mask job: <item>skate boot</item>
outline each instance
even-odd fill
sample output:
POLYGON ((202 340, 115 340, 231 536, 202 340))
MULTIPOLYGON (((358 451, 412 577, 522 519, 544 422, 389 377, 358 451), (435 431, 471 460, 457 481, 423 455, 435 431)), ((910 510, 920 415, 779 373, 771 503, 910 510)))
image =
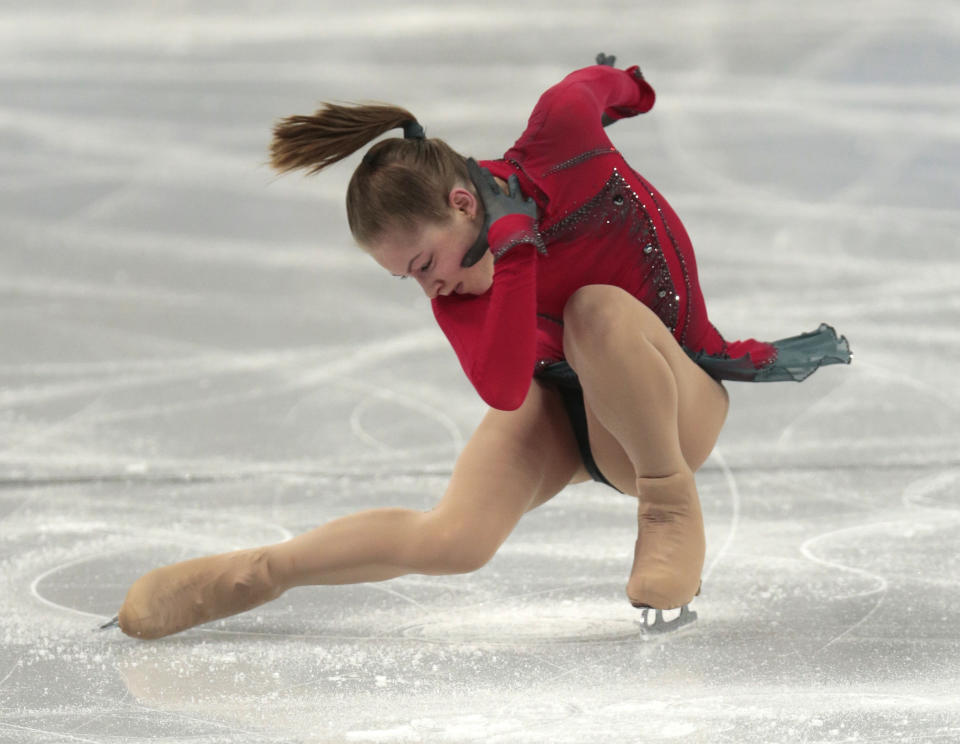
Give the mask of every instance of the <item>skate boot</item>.
POLYGON ((194 559, 153 570, 139 578, 131 587, 115 622, 126 635, 142 639, 156 639, 182 631, 199 624, 206 623, 248 610, 280 596, 284 590, 272 577, 267 554, 263 549, 253 549, 194 559))
POLYGON ((702 516, 693 473, 687 469, 663 478, 638 478, 639 505, 638 510, 638 534, 633 565, 627 588, 627 595, 634 607, 661 610, 683 608, 699 593, 701 573, 705 555, 705 540, 702 516))

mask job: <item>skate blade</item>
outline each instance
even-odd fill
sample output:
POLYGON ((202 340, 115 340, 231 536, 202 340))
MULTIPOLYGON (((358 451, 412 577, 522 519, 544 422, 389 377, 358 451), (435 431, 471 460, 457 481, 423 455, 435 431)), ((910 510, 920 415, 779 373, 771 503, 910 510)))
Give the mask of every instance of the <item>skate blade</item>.
POLYGON ((115 627, 119 627, 119 617, 115 616, 113 619, 103 625, 99 626, 99 630, 106 630, 115 627))
MULTIPOLYGON (((644 605, 635 605, 641 612, 641 622, 643 632, 649 635, 660 635, 673 632, 696 621, 698 617, 696 611, 690 610, 686 604, 679 608, 678 616, 666 619, 663 610, 644 605)), ((672 614, 676 610, 665 611, 672 614)))

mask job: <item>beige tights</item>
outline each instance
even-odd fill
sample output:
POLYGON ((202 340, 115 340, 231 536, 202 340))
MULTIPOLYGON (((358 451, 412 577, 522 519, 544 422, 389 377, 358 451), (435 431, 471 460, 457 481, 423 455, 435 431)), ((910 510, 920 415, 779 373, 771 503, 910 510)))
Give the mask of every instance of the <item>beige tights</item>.
POLYGON ((578 305, 585 319, 576 317, 577 304, 565 316, 565 349, 580 379, 586 400, 598 421, 615 437, 633 464, 638 500, 638 534, 633 565, 626 592, 632 604, 669 610, 686 604, 698 593, 705 552, 705 539, 701 510, 693 474, 682 452, 679 433, 679 384, 691 389, 699 373, 654 314, 631 299, 623 303, 615 288, 602 288, 578 305))
POLYGON ((638 516, 638 532, 633 565, 627 587, 627 595, 633 605, 664 609, 673 609, 688 603, 699 591, 705 552, 704 530, 699 501, 692 472, 688 470, 662 478, 638 478, 639 503, 638 516))
POLYGON ((377 509, 358 513, 331 522, 280 544, 194 559, 156 569, 139 578, 130 588, 118 616, 121 629, 128 635, 143 639, 156 639, 205 623, 246 611, 278 597, 290 588, 301 585, 354 583, 385 580, 409 573, 454 573, 463 568, 451 554, 440 549, 432 534, 430 513, 401 509, 377 509))
POLYGON ((155 639, 255 607, 279 596, 285 589, 274 581, 267 549, 253 549, 195 559, 156 569, 139 578, 131 587, 118 614, 120 629, 128 635, 143 639, 155 639))

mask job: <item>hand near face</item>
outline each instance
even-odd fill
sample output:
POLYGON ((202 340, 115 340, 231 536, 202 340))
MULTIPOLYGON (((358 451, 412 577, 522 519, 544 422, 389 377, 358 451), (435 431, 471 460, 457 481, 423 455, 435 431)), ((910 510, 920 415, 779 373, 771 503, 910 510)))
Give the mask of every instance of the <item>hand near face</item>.
POLYGON ((477 240, 464 257, 461 266, 468 267, 474 265, 489 249, 487 234, 491 226, 501 218, 509 215, 520 214, 530 217, 533 222, 538 218, 537 206, 532 198, 524 198, 520 188, 517 176, 513 174, 508 178, 506 194, 501 190, 499 185, 489 170, 480 166, 473 158, 468 158, 467 165, 469 174, 484 207, 484 219, 477 240))

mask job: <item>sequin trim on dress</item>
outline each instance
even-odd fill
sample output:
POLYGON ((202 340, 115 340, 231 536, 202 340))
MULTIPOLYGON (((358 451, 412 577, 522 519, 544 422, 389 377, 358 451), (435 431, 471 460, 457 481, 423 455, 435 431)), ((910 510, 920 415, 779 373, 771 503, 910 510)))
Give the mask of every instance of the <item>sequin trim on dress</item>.
MULTIPOLYGON (((690 284, 689 273, 683 253, 674 236, 660 202, 649 183, 635 171, 632 172, 642 184, 659 214, 665 230, 680 264, 686 292, 686 298, 690 297, 692 293, 690 284)), ((684 324, 679 341, 684 346, 687 341, 687 332, 692 315, 688 311, 685 315, 684 324)))
POLYGON ((607 181, 597 194, 580 207, 544 230, 543 235, 547 243, 562 241, 571 233, 589 225, 600 231, 608 232, 612 229, 625 230, 628 238, 637 246, 639 259, 644 269, 640 283, 644 290, 642 300, 649 306, 672 332, 677 327, 680 297, 677 293, 662 248, 656 225, 643 202, 627 180, 615 168, 607 181))
POLYGON ((559 163, 551 167, 542 173, 543 178, 558 172, 577 165, 590 159, 600 156, 617 152, 614 147, 603 147, 587 151, 559 163))
POLYGON ((511 249, 519 244, 528 243, 533 244, 540 255, 547 255, 547 248, 539 229, 538 223, 535 221, 531 229, 526 229, 512 236, 510 240, 493 251, 494 259, 494 263, 498 260, 511 249))
POLYGON ((547 196, 530 178, 521 164, 517 160, 510 158, 504 158, 503 161, 513 167, 524 179, 520 186, 527 195, 533 195, 536 200, 540 203, 545 203, 550 200, 547 196))

